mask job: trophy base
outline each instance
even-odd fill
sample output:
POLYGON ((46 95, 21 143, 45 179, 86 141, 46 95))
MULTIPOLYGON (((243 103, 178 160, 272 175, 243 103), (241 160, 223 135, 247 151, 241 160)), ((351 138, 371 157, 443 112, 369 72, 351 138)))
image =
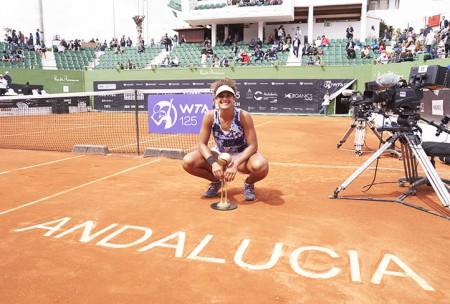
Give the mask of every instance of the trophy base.
POLYGON ((212 204, 211 203, 211 208, 216 210, 223 211, 228 211, 233 210, 237 208, 237 206, 236 204, 230 203, 217 202, 212 204))

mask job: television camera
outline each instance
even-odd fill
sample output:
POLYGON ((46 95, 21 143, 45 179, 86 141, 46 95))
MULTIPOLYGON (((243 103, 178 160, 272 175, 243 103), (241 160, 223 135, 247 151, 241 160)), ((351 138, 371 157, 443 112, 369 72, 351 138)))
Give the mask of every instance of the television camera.
MULTIPOLYGON (((407 181, 410 185, 409 190, 394 200, 365 198, 369 200, 390 201, 400 203, 450 220, 449 216, 443 215, 403 201, 407 196, 416 193, 416 187, 423 185, 431 185, 445 208, 450 208, 450 199, 449 188, 450 181, 440 179, 434 167, 434 156, 450 156, 450 144, 422 143, 422 130, 417 124, 421 120, 437 129, 436 136, 442 132, 450 134, 446 125, 450 120, 450 116, 446 115, 440 125, 422 118, 418 112, 421 108, 421 100, 423 96, 423 89, 439 89, 450 88, 450 72, 446 67, 434 66, 412 67, 408 84, 398 76, 391 73, 382 75, 377 79, 376 83, 366 83, 366 89, 363 94, 354 91, 348 92, 350 104, 358 111, 364 111, 372 113, 374 108, 379 108, 379 113, 388 118, 390 112, 397 115, 397 121, 390 126, 381 126, 382 131, 390 131, 393 135, 386 140, 383 146, 376 151, 369 159, 343 183, 335 189, 330 198, 353 199, 366 199, 360 198, 339 196, 339 194, 388 149, 395 146, 396 141, 400 143, 405 173, 405 178, 399 179, 399 183, 407 181), (418 177, 418 163, 425 173, 425 177, 418 177), (431 156, 431 160, 427 157, 431 156)), ((358 114, 360 119, 367 117, 368 113, 358 114)))

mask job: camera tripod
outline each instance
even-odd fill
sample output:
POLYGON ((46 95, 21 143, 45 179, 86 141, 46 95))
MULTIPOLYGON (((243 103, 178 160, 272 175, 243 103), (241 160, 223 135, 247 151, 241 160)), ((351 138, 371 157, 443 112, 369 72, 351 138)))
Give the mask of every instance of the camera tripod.
MULTIPOLYGON (((364 145, 365 139, 366 130, 366 126, 370 127, 369 128, 382 143, 384 143, 380 133, 377 130, 372 122, 364 115, 363 117, 362 115, 355 119, 355 120, 351 125, 337 145, 338 150, 346 141, 353 131, 356 129, 356 132, 354 141, 355 151, 355 155, 359 157, 362 153, 362 146, 364 145)), ((392 154, 396 154, 400 160, 402 155, 394 149, 388 149, 386 152, 390 152, 392 154)), ((393 145, 394 148, 396 147, 393 145)))
POLYGON ((330 198, 352 199, 376 201, 397 202, 444 218, 450 220, 450 217, 415 205, 404 202, 403 199, 409 195, 416 193, 416 187, 420 185, 430 183, 444 207, 450 208, 450 195, 448 189, 439 176, 424 150, 421 143, 421 138, 413 132, 417 129, 410 125, 405 126, 405 121, 408 125, 411 121, 408 115, 404 116, 400 115, 398 122, 402 122, 393 135, 385 142, 383 146, 379 149, 359 168, 345 181, 338 187, 334 191, 330 198), (390 147, 396 143, 397 139, 400 143, 404 154, 403 161, 406 179, 410 184, 408 191, 395 200, 391 200, 370 198, 359 198, 338 196, 341 191, 345 189, 383 153, 390 147), (426 183, 424 180, 417 177, 417 161, 426 175, 426 183))

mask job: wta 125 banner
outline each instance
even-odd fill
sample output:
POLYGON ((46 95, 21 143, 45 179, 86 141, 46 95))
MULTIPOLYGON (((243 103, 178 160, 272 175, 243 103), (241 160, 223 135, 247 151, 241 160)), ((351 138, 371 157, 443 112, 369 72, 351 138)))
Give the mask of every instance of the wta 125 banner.
POLYGON ((213 99, 211 94, 161 94, 159 95, 148 95, 148 111, 149 133, 187 134, 198 134, 201 127, 203 118, 205 113, 212 109, 212 101, 213 99))

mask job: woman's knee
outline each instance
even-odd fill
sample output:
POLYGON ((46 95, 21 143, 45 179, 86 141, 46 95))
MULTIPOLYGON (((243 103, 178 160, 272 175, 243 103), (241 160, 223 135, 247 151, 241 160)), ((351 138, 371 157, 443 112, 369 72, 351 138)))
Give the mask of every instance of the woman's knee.
POLYGON ((193 154, 193 152, 186 154, 183 158, 182 162, 182 166, 184 169, 184 170, 189 172, 194 166, 195 162, 195 157, 193 154))
POLYGON ((252 159, 251 158, 250 168, 249 168, 251 172, 256 173, 262 176, 266 176, 268 173, 269 169, 269 165, 267 160, 261 155, 259 155, 259 156, 252 159))

